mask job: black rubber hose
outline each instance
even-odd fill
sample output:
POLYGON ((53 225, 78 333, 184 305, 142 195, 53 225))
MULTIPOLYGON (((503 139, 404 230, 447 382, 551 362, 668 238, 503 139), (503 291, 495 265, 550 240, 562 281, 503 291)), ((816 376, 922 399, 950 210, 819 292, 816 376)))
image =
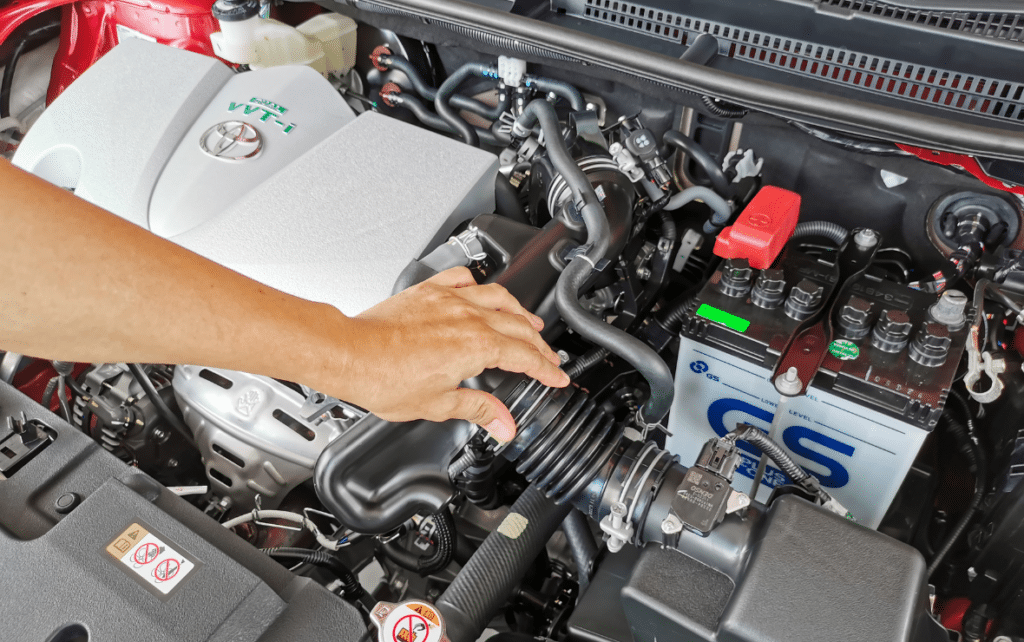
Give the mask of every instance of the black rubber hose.
POLYGON ((569 547, 578 571, 578 581, 580 588, 580 596, 586 592, 599 550, 585 515, 579 511, 571 511, 567 516, 562 526, 569 547))
POLYGON ((598 346, 592 348, 569 364, 564 369, 567 375, 573 380, 590 370, 593 366, 602 361, 611 354, 609 349, 598 346))
POLYGON ((368 612, 373 610, 376 602, 362 586, 355 573, 334 554, 328 551, 297 548, 282 547, 278 548, 261 549, 267 556, 288 559, 295 559, 307 564, 311 564, 328 570, 341 581, 343 594, 346 599, 358 601, 368 612))
POLYGON ((552 93, 564 99, 569 103, 572 110, 576 112, 582 112, 586 110, 586 105, 582 96, 578 90, 570 84, 560 81, 547 78, 531 77, 529 82, 540 91, 546 93, 552 93))
MULTIPOLYGON (((415 91, 426 100, 434 102, 438 90, 425 82, 417 69, 409 60, 392 54, 383 56, 379 59, 382 65, 402 72, 408 77, 415 91)), ((456 93, 450 97, 450 104, 457 109, 470 112, 492 121, 498 118, 508 107, 507 102, 500 103, 492 107, 472 98, 456 93)))
POLYGON ((658 353, 641 340, 592 316, 579 305, 579 291, 591 274, 592 266, 585 258, 576 257, 564 270, 555 287, 556 304, 560 314, 569 327, 591 342, 605 348, 624 359, 644 377, 650 388, 650 396, 637 413, 638 422, 644 425, 653 425, 661 421, 669 412, 674 394, 674 381, 670 370, 658 353))
POLYGON ((456 535, 454 520, 448 509, 444 508, 437 513, 433 515, 435 526, 434 536, 435 542, 435 550, 430 556, 422 557, 410 552, 404 548, 395 540, 381 545, 381 550, 387 558, 402 568, 418 573, 425 576, 444 570, 451 562, 455 553, 456 535))
POLYGON ((607 251, 610 243, 610 230, 607 218, 599 200, 589 180, 573 159, 565 144, 560 123, 552 105, 545 100, 537 99, 527 104, 517 121, 515 127, 530 131, 535 125, 539 125, 544 135, 546 149, 554 169, 563 178, 570 190, 571 196, 584 221, 587 231, 588 254, 596 260, 602 259, 607 251))
POLYGON ((158 414, 190 444, 194 447, 195 443, 190 431, 180 418, 172 412, 154 386, 149 377, 140 365, 135 363, 128 363, 129 369, 153 404, 158 414))
POLYGON ((663 141, 666 146, 663 156, 667 157, 671 150, 667 147, 674 147, 690 157, 699 166, 709 179, 714 190, 726 199, 732 198, 732 188, 730 182, 722 169, 706 151, 690 138, 675 130, 669 130, 664 134, 663 141))
POLYGON ((493 72, 485 65, 478 63, 466 63, 445 80, 437 91, 434 101, 435 111, 440 116, 461 136, 464 142, 472 146, 479 146, 479 138, 474 128, 461 118, 450 103, 451 96, 455 94, 459 86, 468 79, 474 76, 493 77, 493 72))
POLYGON ((843 226, 833 222, 827 221, 806 221, 798 224, 795 229, 792 238, 803 238, 811 236, 817 236, 826 238, 841 247, 849 235, 848 230, 843 226))
POLYGON ((509 513, 497 530, 491 532, 436 603, 446 623, 447 637, 453 642, 475 642, 491 620, 496 615, 543 550, 547 542, 573 508, 568 504, 558 506, 544 496, 544 492, 531 485, 512 506, 509 513))
MULTIPOLYGON (((415 97, 407 94, 402 94, 396 103, 408 109, 424 124, 434 129, 447 133, 462 133, 455 130, 449 122, 429 110, 424 103, 415 97)), ((489 130, 475 127, 461 121, 467 127, 471 128, 478 140, 489 146, 496 147, 503 147, 508 144, 509 139, 500 137, 489 130)))
POLYGON ((14 76, 19 59, 25 52, 26 48, 35 41, 43 39, 47 40, 59 35, 60 21, 56 21, 39 26, 30 30, 19 40, 15 44, 8 58, 0 84, 0 118, 5 118, 11 116, 11 98, 14 76))
POLYGON ((505 176, 498 172, 495 182, 495 190, 496 212, 502 216, 521 223, 529 224, 529 219, 516 190, 505 176))
MULTIPOLYGON (((931 577, 937 570, 962 537, 980 509, 983 501, 987 483, 987 463, 985 454, 976 437, 966 426, 953 417, 947 412, 944 417, 947 426, 962 444, 961 450, 968 461, 968 467, 975 475, 974 491, 970 503, 930 563, 927 570, 927 577, 931 577)), ((973 426, 973 417, 968 413, 967 417, 973 426)))

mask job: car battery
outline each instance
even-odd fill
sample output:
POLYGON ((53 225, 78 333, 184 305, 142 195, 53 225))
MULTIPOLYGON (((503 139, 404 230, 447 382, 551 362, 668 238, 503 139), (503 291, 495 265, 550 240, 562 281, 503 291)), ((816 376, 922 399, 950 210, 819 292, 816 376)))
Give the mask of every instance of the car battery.
MULTIPOLYGON (((966 342, 970 323, 966 296, 952 291, 942 297, 874 276, 863 270, 843 284, 836 251, 804 254, 793 240, 771 269, 752 270, 744 259, 725 260, 689 307, 680 338, 674 403, 669 420, 667 446, 685 465, 694 462, 707 439, 724 436, 742 422, 769 429, 782 398, 773 383, 790 351, 821 352, 813 378, 802 394, 785 398, 774 439, 863 525, 877 529, 926 438, 938 421, 966 342), (829 328, 819 347, 804 332, 817 322, 829 328)), ((742 441, 743 461, 733 481, 734 489, 749 494, 761 452, 742 441)), ((766 500, 772 488, 790 482, 784 473, 768 463, 757 498, 766 500)))

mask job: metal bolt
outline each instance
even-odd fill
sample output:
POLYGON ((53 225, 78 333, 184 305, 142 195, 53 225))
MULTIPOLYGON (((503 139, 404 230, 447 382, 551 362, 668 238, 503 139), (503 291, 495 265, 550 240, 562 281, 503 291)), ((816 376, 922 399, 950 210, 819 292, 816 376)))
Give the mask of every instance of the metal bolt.
POLYGON ((653 272, 649 268, 645 267, 638 268, 636 273, 638 278, 642 280, 647 280, 651 278, 653 272))
POLYGON ((152 438, 157 441, 163 441, 169 436, 167 432, 159 428, 154 428, 152 432, 152 438))
POLYGON ((565 350, 558 350, 556 354, 557 354, 560 360, 560 365, 563 365, 570 360, 569 354, 565 350))
POLYGON ((667 535, 673 535, 681 532, 683 527, 681 521, 674 515, 669 514, 662 522, 661 527, 662 532, 667 535))
POLYGON ((792 396, 798 394, 803 387, 803 385, 799 377, 799 371, 794 365, 784 373, 778 376, 775 381, 775 387, 780 394, 792 396))
POLYGON ((177 459, 171 458, 166 462, 166 466, 169 468, 175 468, 179 466, 179 463, 177 459))
POLYGON ((617 517, 621 517, 625 515, 626 509, 624 505, 620 502, 615 502, 610 508, 611 514, 617 517))
POLYGON ((875 246, 879 241, 879 235, 877 231, 867 228, 863 228, 856 231, 853 239, 856 246, 863 249, 869 249, 875 246))

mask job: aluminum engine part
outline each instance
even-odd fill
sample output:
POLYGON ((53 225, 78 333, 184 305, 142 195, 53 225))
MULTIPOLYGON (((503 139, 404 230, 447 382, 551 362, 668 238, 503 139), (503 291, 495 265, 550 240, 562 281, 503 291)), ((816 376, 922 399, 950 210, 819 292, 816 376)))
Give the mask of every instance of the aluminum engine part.
POLYGON ((192 366, 180 366, 175 369, 173 384, 175 395, 186 422, 193 432, 214 492, 231 500, 233 505, 245 509, 253 506, 256 495, 260 495, 262 508, 275 508, 289 491, 312 476, 312 470, 321 451, 365 413, 345 404, 307 420, 309 413, 324 396, 310 391, 303 394, 274 379, 241 372, 192 366))

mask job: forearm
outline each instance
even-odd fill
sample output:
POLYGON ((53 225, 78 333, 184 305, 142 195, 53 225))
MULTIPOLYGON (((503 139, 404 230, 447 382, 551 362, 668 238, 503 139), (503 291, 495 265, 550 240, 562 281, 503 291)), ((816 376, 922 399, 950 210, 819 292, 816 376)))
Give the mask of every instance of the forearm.
POLYGON ((0 216, 0 255, 5 259, 0 274, 0 348, 34 356, 80 362, 129 361, 151 363, 194 363, 260 373, 292 380, 319 379, 328 362, 344 366, 345 354, 324 354, 347 345, 340 337, 351 330, 348 320, 334 308, 293 297, 231 271, 144 230, 0 161, 0 192, 4 201, 0 216))

